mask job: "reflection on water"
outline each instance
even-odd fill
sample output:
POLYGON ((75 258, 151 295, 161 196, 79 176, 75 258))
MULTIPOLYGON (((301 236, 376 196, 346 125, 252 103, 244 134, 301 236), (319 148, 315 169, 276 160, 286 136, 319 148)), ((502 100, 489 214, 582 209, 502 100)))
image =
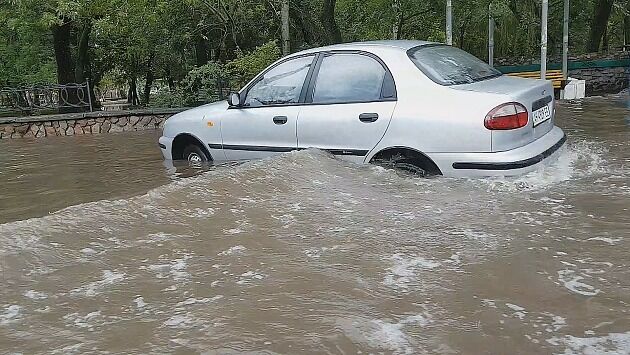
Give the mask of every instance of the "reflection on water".
POLYGON ((514 178, 468 179, 419 179, 406 177, 378 167, 347 164, 318 151, 293 152, 274 159, 196 171, 169 172, 162 164, 156 142, 157 134, 147 133, 0 143, 3 153, 0 238, 0 269, 4 286, 0 291, 0 348, 24 353, 159 352, 374 353, 596 353, 625 354, 630 352, 630 219, 630 130, 625 120, 630 112, 619 98, 596 99, 560 105, 558 124, 566 130, 570 140, 557 161, 531 174, 514 178))

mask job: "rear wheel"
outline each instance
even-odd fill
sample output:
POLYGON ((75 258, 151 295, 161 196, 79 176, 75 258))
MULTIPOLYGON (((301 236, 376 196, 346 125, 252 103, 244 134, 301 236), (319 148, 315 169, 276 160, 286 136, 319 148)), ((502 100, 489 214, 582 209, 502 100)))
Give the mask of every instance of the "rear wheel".
POLYGON ((426 170, 421 166, 420 162, 419 162, 412 158, 408 158, 400 154, 395 154, 397 155, 387 157, 384 159, 375 160, 372 162, 383 167, 396 170, 403 173, 415 176, 422 177, 428 176, 426 170))
POLYGON ((371 163, 406 174, 419 177, 427 177, 437 175, 441 175, 441 172, 437 166, 427 157, 421 153, 410 149, 402 148, 390 148, 382 151, 376 154, 371 161, 371 163))
POLYGON ((183 159, 189 162, 189 164, 195 165, 204 163, 209 161, 209 158, 199 146, 195 144, 190 144, 185 147, 183 151, 183 159))
POLYGON ((412 159, 400 159, 390 163, 393 169, 406 173, 421 177, 427 176, 427 172, 415 161, 412 159))

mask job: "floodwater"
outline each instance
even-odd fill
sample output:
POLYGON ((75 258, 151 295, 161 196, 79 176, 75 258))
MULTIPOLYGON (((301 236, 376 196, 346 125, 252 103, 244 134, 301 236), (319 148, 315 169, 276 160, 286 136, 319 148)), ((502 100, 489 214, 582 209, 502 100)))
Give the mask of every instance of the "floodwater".
POLYGON ((630 354, 630 111, 626 97, 609 97, 562 104, 558 109, 558 123, 570 137, 556 162, 523 177, 476 179, 414 179, 377 167, 348 164, 316 151, 295 152, 272 159, 194 172, 173 172, 161 164, 156 132, 0 142, 0 352, 39 353, 260 353, 541 354, 630 354))

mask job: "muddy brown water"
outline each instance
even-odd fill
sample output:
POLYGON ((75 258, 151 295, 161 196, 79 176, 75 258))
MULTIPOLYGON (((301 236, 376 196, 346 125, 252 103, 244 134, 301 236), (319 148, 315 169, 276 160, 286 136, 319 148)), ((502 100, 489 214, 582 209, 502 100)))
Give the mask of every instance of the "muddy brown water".
POLYGON ((0 142, 0 353, 277 353, 542 354, 630 354, 630 110, 625 97, 608 97, 561 104, 557 122, 570 136, 557 161, 531 174, 514 178, 468 179, 415 179, 371 166, 350 165, 317 151, 299 152, 237 166, 211 168, 206 171, 173 171, 164 166, 156 144, 157 132, 0 142))

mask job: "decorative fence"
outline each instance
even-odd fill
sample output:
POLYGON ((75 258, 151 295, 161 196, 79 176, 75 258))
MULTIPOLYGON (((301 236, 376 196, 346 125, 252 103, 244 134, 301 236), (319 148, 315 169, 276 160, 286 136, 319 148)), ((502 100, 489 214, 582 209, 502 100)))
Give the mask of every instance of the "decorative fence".
POLYGON ((14 114, 25 115, 30 115, 38 113, 55 113, 89 111, 93 112, 93 105, 90 93, 90 82, 80 84, 66 84, 62 85, 58 84, 35 86, 16 88, 0 88, 0 115, 14 114))

